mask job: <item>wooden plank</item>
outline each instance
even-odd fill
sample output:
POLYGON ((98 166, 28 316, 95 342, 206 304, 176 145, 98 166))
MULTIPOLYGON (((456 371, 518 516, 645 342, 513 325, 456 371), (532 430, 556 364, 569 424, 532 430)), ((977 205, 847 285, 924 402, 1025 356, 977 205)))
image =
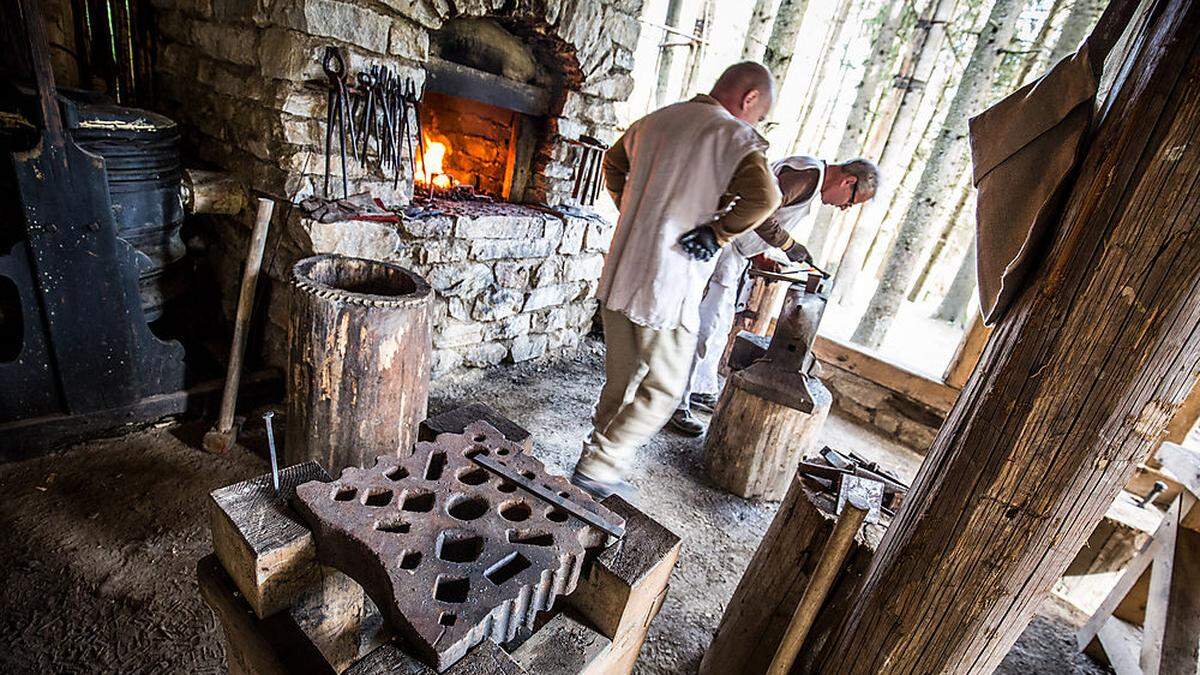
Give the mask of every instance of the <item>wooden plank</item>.
POLYGON ((1141 666, 1147 675, 1157 675, 1160 671, 1161 660, 1169 616, 1173 561, 1183 497, 1174 502, 1161 528, 1155 536, 1158 548, 1153 560, 1143 632, 1140 661, 1141 666))
POLYGON ((1089 651, 1089 655, 1101 662, 1107 662, 1117 675, 1143 675, 1138 660, 1138 652, 1140 644, 1140 635, 1136 628, 1118 619, 1110 618, 1101 629, 1096 643, 1103 652, 1089 651))
MULTIPOLYGON (((344 675, 435 675, 437 671, 410 656, 396 645, 388 643, 374 650, 356 662, 344 672, 344 675)), ((441 675, 531 675, 517 664, 507 653, 491 640, 484 640, 441 675)))
MULTIPOLYGON (((1076 634, 1077 647, 1082 651, 1086 650, 1090 644, 1096 637, 1114 611, 1142 576, 1151 566, 1162 545, 1157 532, 1141 549, 1131 561, 1125 572, 1112 590, 1084 626, 1079 629, 1076 634)), ((1166 524, 1160 527, 1160 533, 1166 524)))
POLYGON ((944 414, 948 412, 958 397, 958 390, 934 379, 891 363, 851 345, 819 334, 813 346, 814 355, 824 363, 854 373, 883 387, 935 409, 944 414))
POLYGON ((215 553, 256 614, 262 619, 292 605, 298 594, 321 579, 313 538, 308 528, 286 502, 294 495, 296 486, 311 480, 330 481, 329 475, 313 461, 284 468, 280 473, 281 494, 275 494, 270 473, 213 491, 210 495, 210 525, 215 553))
POLYGON ((600 553, 580 581, 576 589, 567 599, 572 607, 613 643, 611 649, 593 665, 597 672, 612 673, 627 673, 631 671, 640 651, 651 622, 661 607, 669 579, 678 558, 681 545, 679 537, 619 497, 615 495, 604 499, 602 504, 626 520, 626 533, 624 538, 600 553))
POLYGON ((1198 378, 1185 398, 1172 416, 1167 426, 1164 441, 1176 444, 1182 444, 1191 430, 1200 418, 1200 378, 1198 378))
POLYGON ((1157 455, 1162 464, 1162 468, 1171 475, 1175 476, 1179 483, 1190 492, 1193 496, 1200 497, 1200 453, 1175 443, 1163 442, 1159 448, 1157 455))
POLYGON ((1089 615, 1099 607, 1119 580, 1123 571, 1149 540, 1161 522, 1162 514, 1155 508, 1138 508, 1135 504, 1136 498, 1127 493, 1122 493, 1090 536, 1087 543, 1068 567, 1055 590, 1059 596, 1089 615))
POLYGON ((1182 526, 1176 533, 1169 597, 1168 618, 1164 635, 1159 673, 1197 673, 1200 660, 1200 532, 1182 526))
POLYGON ((976 312, 957 347, 943 378, 945 384, 955 389, 962 389, 976 366, 991 334, 992 328, 984 324, 981 314, 976 312))
POLYGON ((600 672, 593 669, 599 660, 609 652, 612 642, 596 630, 563 611, 554 617, 511 653, 512 659, 527 672, 536 674, 547 673, 564 673, 579 674, 589 672, 600 672))
POLYGON ((201 596, 216 615, 226 638, 226 660, 230 672, 264 675, 309 674, 327 674, 335 672, 287 613, 280 613, 261 620, 239 594, 238 590, 215 556, 210 554, 197 562, 197 577, 201 596))

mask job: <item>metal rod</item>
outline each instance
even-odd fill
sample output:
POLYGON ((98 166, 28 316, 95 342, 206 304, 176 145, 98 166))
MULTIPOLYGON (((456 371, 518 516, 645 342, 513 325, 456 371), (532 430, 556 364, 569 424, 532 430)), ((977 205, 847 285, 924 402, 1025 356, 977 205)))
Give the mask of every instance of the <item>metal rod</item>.
POLYGON ((575 502, 562 498, 555 492, 522 476, 502 461, 498 461, 481 452, 469 458, 477 464, 540 498, 560 508, 588 524, 618 538, 623 536, 625 532, 624 526, 612 524, 600 516, 584 508, 575 502))
POLYGON ((274 411, 267 411, 263 416, 265 426, 267 435, 269 452, 270 457, 274 489, 277 495, 280 493, 280 481, 275 440, 273 430, 272 419, 274 415, 274 411))

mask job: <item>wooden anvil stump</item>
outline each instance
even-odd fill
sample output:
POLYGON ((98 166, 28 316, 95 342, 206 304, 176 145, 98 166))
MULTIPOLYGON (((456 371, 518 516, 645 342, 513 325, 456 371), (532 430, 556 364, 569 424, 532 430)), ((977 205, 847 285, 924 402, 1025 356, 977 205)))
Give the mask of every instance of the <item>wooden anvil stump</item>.
MULTIPOLYGON (((817 481, 793 472, 794 478, 783 502, 727 606, 715 635, 703 658, 700 669, 701 675, 721 675, 728 673, 755 675, 766 673, 835 523, 836 497, 824 491, 817 481)), ((810 631, 793 668, 793 672, 807 672, 803 667, 822 646, 852 600, 851 591, 867 567, 891 519, 883 515, 883 523, 866 523, 853 543, 844 565, 810 631)))

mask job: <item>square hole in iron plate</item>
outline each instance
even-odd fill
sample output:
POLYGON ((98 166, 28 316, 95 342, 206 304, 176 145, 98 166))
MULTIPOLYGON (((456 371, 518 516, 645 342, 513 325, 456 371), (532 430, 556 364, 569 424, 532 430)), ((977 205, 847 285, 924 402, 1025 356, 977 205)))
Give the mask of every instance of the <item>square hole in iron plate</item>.
POLYGON ((457 619, 457 615, 453 613, 449 612, 442 612, 439 617, 439 624, 445 626, 452 626, 456 623, 457 619))
POLYGON ((534 530, 508 530, 507 535, 508 542, 512 544, 521 544, 544 547, 552 546, 554 543, 554 538, 550 533, 534 530))
POLYGON ((447 603, 454 604, 464 603, 467 599, 470 588, 470 583, 468 578, 457 578, 441 575, 436 579, 434 590, 434 596, 436 600, 447 603))
POLYGON ((422 554, 418 551, 404 550, 398 560, 398 564, 401 569, 411 571, 416 569, 420 565, 422 554))
POLYGON ((362 498, 362 504, 366 506, 375 507, 380 507, 385 506, 391 502, 393 497, 393 491, 385 488, 371 487, 365 492, 362 498))
POLYGON ((483 537, 469 530, 444 530, 438 536, 436 544, 436 554, 442 560, 455 563, 468 563, 477 560, 482 552, 484 543, 483 537))
POLYGON ((401 504, 401 509, 405 511, 416 512, 428 512, 432 510, 435 502, 435 495, 431 492, 405 490, 401 504))
POLYGON ((531 562, 519 552, 513 552, 493 565, 484 572, 484 576, 495 585, 500 586, 512 579, 531 566, 531 562))
POLYGON ((391 517, 382 519, 376 522, 374 528, 379 531, 396 534, 407 534, 411 528, 411 524, 398 517, 391 517))

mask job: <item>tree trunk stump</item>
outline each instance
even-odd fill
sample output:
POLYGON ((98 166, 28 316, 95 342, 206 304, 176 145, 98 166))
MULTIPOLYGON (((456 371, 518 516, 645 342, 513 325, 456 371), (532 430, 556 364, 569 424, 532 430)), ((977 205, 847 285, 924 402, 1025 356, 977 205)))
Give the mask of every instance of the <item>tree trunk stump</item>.
MULTIPOLYGON (((736 673, 755 675, 766 672, 831 532, 836 518, 834 497, 821 491, 815 482, 794 473, 794 478, 784 500, 726 608, 716 634, 704 656, 700 668, 701 675, 736 673)), ((850 604, 854 587, 865 572, 887 525, 867 523, 857 537, 841 572, 805 641, 795 666, 801 666, 824 643, 850 604)))
POLYGON ((706 439, 704 459, 706 473, 717 486, 744 498, 758 498, 775 501, 782 499, 786 493, 801 459, 817 441, 832 404, 832 395, 818 380, 813 386, 815 405, 812 413, 805 413, 757 396, 740 388, 738 374, 734 373, 726 383, 713 415, 706 439))
POLYGON ((349 466, 367 467, 382 454, 409 455, 417 438, 419 423, 425 418, 431 363, 430 311, 432 295, 429 285, 419 276, 397 265, 335 255, 319 255, 299 261, 293 269, 290 318, 286 445, 283 452, 287 466, 313 459, 334 475, 349 466))

